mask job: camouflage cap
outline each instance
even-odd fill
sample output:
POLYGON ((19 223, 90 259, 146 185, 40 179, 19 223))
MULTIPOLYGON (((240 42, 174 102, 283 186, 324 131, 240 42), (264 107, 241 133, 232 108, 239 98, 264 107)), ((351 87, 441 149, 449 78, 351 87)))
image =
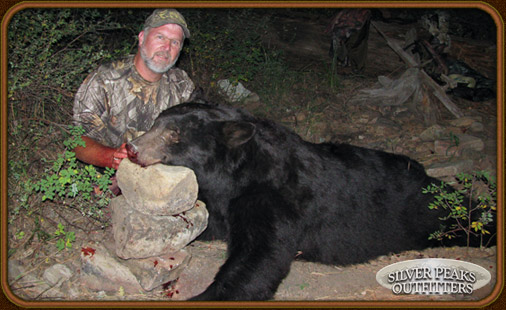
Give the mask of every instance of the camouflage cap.
POLYGON ((190 37, 190 33, 186 22, 184 18, 177 10, 173 9, 157 9, 145 20, 144 28, 148 27, 153 28, 159 27, 166 24, 177 24, 181 26, 183 30, 185 37, 188 38, 190 37))

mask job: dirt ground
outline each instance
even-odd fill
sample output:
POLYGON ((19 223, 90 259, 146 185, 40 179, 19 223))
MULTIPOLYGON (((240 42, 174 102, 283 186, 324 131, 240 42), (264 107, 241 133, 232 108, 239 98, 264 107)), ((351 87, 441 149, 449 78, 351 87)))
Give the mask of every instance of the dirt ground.
MULTIPOLYGON (((456 300, 469 301, 476 301, 489 296, 495 285, 496 263, 495 247, 484 250, 469 249, 458 247, 456 248, 435 248, 422 251, 412 251, 384 256, 364 264, 348 266, 332 266, 296 260, 292 265, 290 273, 280 286, 275 296, 275 300, 294 301, 430 301, 452 301, 456 300), (492 280, 488 285, 468 296, 448 295, 437 296, 421 295, 395 295, 388 289, 381 286, 376 280, 376 274, 380 269, 396 262, 420 258, 446 258, 457 259, 474 263, 486 268, 493 275, 492 280)), ((196 242, 189 247, 194 256, 188 268, 183 272, 177 285, 185 289, 179 290, 180 294, 177 298, 185 299, 205 289, 212 279, 211 275, 215 273, 224 261, 226 253, 226 244, 219 242, 212 242, 208 243, 196 242)))
MULTIPOLYGON (((431 302, 452 301, 478 302, 489 297, 495 288, 497 271, 496 258, 496 246, 484 249, 459 247, 450 248, 432 248, 421 251, 409 251, 382 256, 365 263, 347 266, 336 266, 297 260, 293 262, 289 274, 280 285, 274 297, 274 301, 299 301, 303 307, 307 302, 330 302, 339 306, 338 302, 369 302, 374 303, 380 301, 405 301, 412 302, 427 301, 431 302), (376 280, 376 273, 384 267, 399 262, 422 258, 445 258, 464 261, 476 264, 488 270, 492 277, 490 282, 485 286, 469 295, 396 295, 390 290, 381 286, 376 280)), ((221 241, 204 242, 200 241, 194 241, 184 249, 192 254, 191 260, 178 279, 167 288, 159 288, 140 294, 122 294, 118 291, 112 292, 99 292, 91 290, 82 284, 78 277, 74 277, 69 283, 62 286, 61 291, 69 300, 98 301, 155 301, 183 301, 204 291, 213 280, 214 276, 226 259, 226 244, 221 241)), ((83 245, 89 245, 93 247, 93 243, 111 242, 110 236, 112 232, 108 229, 102 233, 85 236, 79 236, 78 239, 85 240, 83 245)), ((80 260, 78 252, 70 257, 62 258, 66 264, 76 270, 80 269, 80 260)), ((77 249, 82 247, 76 244, 77 249)))
MULTIPOLYGON (((363 264, 348 266, 332 266, 294 260, 289 276, 281 284, 275 296, 275 301, 319 301, 323 302, 358 301, 374 302, 383 301, 478 301, 488 297, 494 289, 496 282, 496 247, 483 250, 460 248, 440 248, 389 254, 363 264), (382 268, 393 263, 417 258, 448 258, 457 259, 477 264, 488 270, 492 275, 491 283, 470 295, 396 295, 376 282, 376 273, 382 268)), ((173 294, 171 298, 167 297, 167 290, 159 289, 144 294, 134 295, 124 295, 116 293, 94 292, 81 286, 77 276, 71 279, 68 285, 62 286, 63 300, 73 300, 128 301, 134 300, 147 301, 180 301, 202 292, 212 281, 214 275, 226 258, 226 245, 220 241, 208 242, 195 241, 186 248, 193 254, 190 263, 173 287, 168 289, 178 294, 173 294)), ((327 19, 308 19, 302 24, 300 19, 289 17, 281 17, 279 25, 297 35, 288 41, 282 38, 283 29, 272 31, 271 43, 286 51, 292 62, 298 62, 303 66, 302 60, 319 60, 328 58, 329 37, 323 34, 327 19)), ((368 65, 359 85, 352 85, 353 80, 343 81, 353 87, 358 88, 375 83, 378 75, 389 75, 402 69, 403 63, 375 31, 371 28, 368 65)), ((100 242, 111 231, 108 229, 93 235, 79 235, 78 240, 83 237, 84 242, 100 242)), ((387 34, 400 36, 410 26, 386 25, 387 34)), ((77 271, 79 267, 79 254, 75 253, 70 257, 62 257, 61 261, 70 265, 77 271)), ((32 296, 28 291, 18 290, 15 293, 22 297, 32 296)), ((80 244, 76 242, 76 248, 80 249, 80 244)))

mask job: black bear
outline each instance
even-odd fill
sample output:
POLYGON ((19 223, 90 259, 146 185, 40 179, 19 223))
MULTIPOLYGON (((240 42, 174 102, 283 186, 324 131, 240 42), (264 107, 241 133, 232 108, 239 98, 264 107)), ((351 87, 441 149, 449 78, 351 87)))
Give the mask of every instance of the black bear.
POLYGON ((380 255, 411 249, 422 249, 433 245, 428 238, 429 234, 439 229, 441 215, 427 207, 432 197, 422 193, 422 188, 439 181, 428 176, 421 164, 407 157, 345 144, 315 144, 307 142, 290 130, 271 121, 257 118, 242 110, 219 105, 189 103, 175 106, 163 112, 156 120, 151 130, 127 145, 130 160, 144 166, 160 163, 185 166, 195 171, 199 185, 199 199, 205 202, 210 213, 208 227, 201 236, 202 239, 225 239, 228 246, 228 257, 210 286, 192 300, 265 300, 273 297, 281 281, 285 278, 296 255, 304 260, 340 265, 364 262, 380 255))

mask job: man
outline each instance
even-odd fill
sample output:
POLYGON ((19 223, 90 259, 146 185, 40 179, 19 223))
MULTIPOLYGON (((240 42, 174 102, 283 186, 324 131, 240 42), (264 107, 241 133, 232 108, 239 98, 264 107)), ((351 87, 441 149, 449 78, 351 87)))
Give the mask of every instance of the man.
POLYGON ((109 64, 101 66, 87 77, 76 94, 73 110, 74 125, 82 125, 86 132, 82 137, 87 146, 75 148, 76 157, 83 162, 100 167, 109 167, 117 169, 121 161, 128 156, 125 147, 128 141, 149 130, 159 113, 169 107, 188 101, 195 87, 185 71, 173 67, 182 49, 184 39, 191 36, 184 18, 178 11, 171 9, 157 9, 147 19, 143 29, 138 36, 139 42, 137 54, 109 64))

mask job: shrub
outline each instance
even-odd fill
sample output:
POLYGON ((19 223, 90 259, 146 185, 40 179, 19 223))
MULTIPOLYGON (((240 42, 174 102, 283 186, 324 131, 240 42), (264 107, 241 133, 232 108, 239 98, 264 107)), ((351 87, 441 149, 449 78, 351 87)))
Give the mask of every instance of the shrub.
POLYGON ((26 9, 18 12, 12 18, 8 27, 8 95, 10 117, 14 119, 19 117, 44 118, 47 111, 57 112, 50 116, 54 120, 68 119, 72 105, 68 103, 73 97, 75 91, 88 72, 95 67, 97 63, 117 55, 128 53, 131 46, 125 44, 110 52, 105 47, 109 45, 106 34, 122 27, 120 23, 114 21, 111 12, 87 9, 26 9))
MULTIPOLYGON (((84 130, 80 127, 69 126, 69 130, 71 134, 63 143, 65 146, 65 150, 58 154, 56 160, 47 160, 47 163, 50 167, 46 169, 44 177, 37 181, 33 181, 29 178, 23 182, 21 193, 18 197, 18 204, 16 208, 11 208, 11 216, 10 221, 24 209, 30 215, 38 204, 36 202, 42 203, 50 201, 58 204, 78 211, 81 215, 100 222, 101 226, 108 221, 104 217, 103 210, 108 204, 112 196, 109 186, 112 183, 111 178, 114 174, 115 170, 111 168, 106 168, 101 174, 93 165, 85 165, 76 160, 75 153, 71 151, 78 145, 84 146, 84 141, 80 138, 84 130)), ((68 236, 62 232, 61 235, 68 236)))
POLYGON ((76 237, 74 232, 66 229, 60 220, 54 218, 55 214, 62 218, 65 222, 69 223, 62 214, 73 214, 77 211, 80 217, 87 218, 87 229, 102 229, 108 225, 110 220, 103 211, 108 205, 113 195, 109 188, 115 170, 110 168, 99 171, 93 165, 85 165, 77 160, 72 150, 79 145, 84 145, 84 141, 80 138, 84 130, 80 127, 68 126, 69 136, 63 141, 64 149, 57 154, 54 160, 43 158, 45 169, 41 176, 21 176, 14 192, 8 194, 12 203, 9 209, 9 223, 17 241, 31 243, 36 236, 39 241, 45 242, 51 240, 56 240, 56 246, 58 250, 71 249, 76 237), (56 230, 47 225, 58 225, 56 230), (33 232, 27 235, 26 231, 33 232), (50 221, 44 221, 46 217, 50 221), (26 241, 21 240, 27 237, 26 241), (46 225, 42 225, 43 221, 46 225))
MULTIPOLYGON (((70 143, 79 143, 66 140, 65 152, 59 154, 71 117, 72 103, 75 92, 88 73, 101 63, 130 53, 136 45, 136 40, 132 38, 132 33, 136 35, 144 18, 143 14, 133 14, 133 10, 95 9, 37 9, 29 8, 16 12, 12 17, 7 28, 8 76, 9 147, 8 151, 9 211, 9 223, 26 223, 35 219, 36 232, 44 232, 44 236, 52 236, 37 220, 37 216, 44 214, 43 207, 55 208, 59 207, 76 209, 84 215, 100 219, 102 206, 106 205, 109 194, 97 195, 92 190, 106 187, 111 172, 101 174, 92 167, 84 166, 76 161, 70 143)), ((71 136, 77 132, 77 128, 70 127, 71 136)), ((43 234, 37 233, 39 240, 43 234)))
POLYGON ((431 209, 437 209, 442 208, 448 211, 448 215, 440 219, 444 221, 450 220, 451 224, 431 234, 428 239, 434 239, 441 240, 445 238, 451 239, 458 237, 458 232, 464 232, 467 239, 467 245, 469 248, 471 235, 480 236, 481 244, 483 246, 483 237, 492 233, 487 229, 489 224, 493 224, 496 210, 497 200, 496 202, 497 191, 495 178, 486 171, 480 171, 471 173, 462 173, 457 175, 457 183, 460 185, 461 189, 453 191, 447 191, 448 185, 452 185, 456 182, 446 182, 442 181, 440 185, 432 184, 422 190, 424 194, 435 194, 435 200, 427 206, 431 209), (479 217, 474 215, 479 212, 479 217))
POLYGON ((114 174, 115 170, 111 168, 106 168, 103 174, 98 172, 94 166, 80 164, 72 151, 76 146, 86 146, 81 137, 84 132, 83 128, 79 126, 69 126, 71 136, 62 143, 65 145, 65 151, 58 155, 57 159, 52 163, 52 167, 47 172, 46 177, 33 184, 33 191, 43 193, 42 201, 70 198, 70 205, 76 207, 80 211, 82 215, 100 219, 103 215, 101 209, 107 206, 109 202, 111 193, 108 187, 111 183, 111 178, 114 174))

